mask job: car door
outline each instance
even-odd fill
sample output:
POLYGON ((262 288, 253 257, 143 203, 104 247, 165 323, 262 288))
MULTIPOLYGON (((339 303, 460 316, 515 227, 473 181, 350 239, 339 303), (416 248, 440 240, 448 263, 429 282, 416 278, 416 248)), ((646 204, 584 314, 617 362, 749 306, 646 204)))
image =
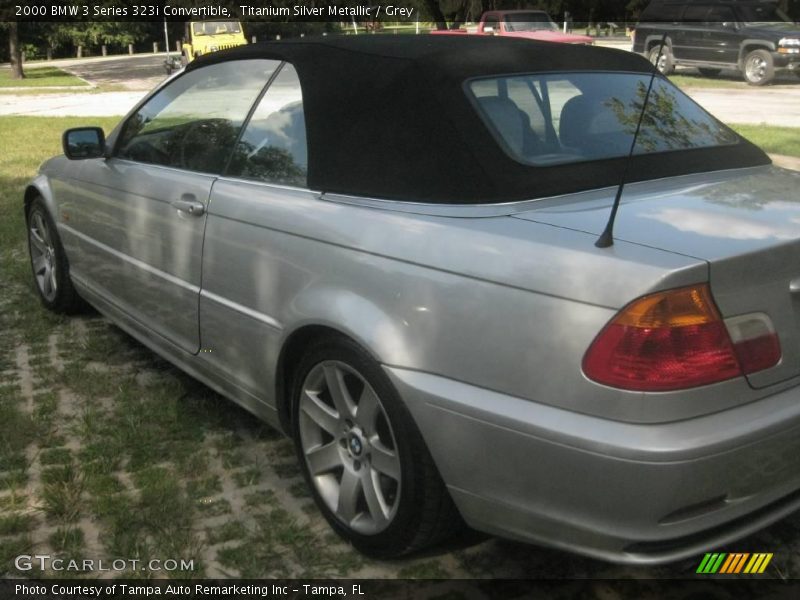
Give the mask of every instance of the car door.
POLYGON ((736 16, 731 6, 723 5, 711 6, 706 18, 706 25, 704 36, 705 60, 721 63, 737 64, 741 37, 736 26, 736 16))
POLYGON ((238 142, 227 170, 214 184, 211 195, 203 258, 203 283, 200 301, 200 321, 203 352, 199 356, 219 377, 232 381, 255 396, 272 401, 263 391, 273 389, 274 379, 269 367, 275 365, 287 311, 292 310, 292 301, 303 287, 308 285, 311 274, 305 270, 309 252, 319 251, 319 247, 300 237, 286 234, 300 222, 312 219, 326 208, 306 185, 308 154, 302 90, 294 65, 287 63, 282 66, 254 111, 238 142))
POLYGON ((703 60, 703 45, 706 41, 704 36, 706 28, 705 17, 709 9, 708 4, 689 4, 683 13, 681 23, 673 36, 673 44, 672 49, 674 57, 679 60, 703 60))
POLYGON ((203 240, 209 196, 215 178, 223 171, 244 121, 279 62, 259 59, 219 63, 185 72, 145 101, 122 125, 109 158, 82 162, 67 225, 79 240, 77 251, 71 257, 72 272, 88 287, 130 317, 135 325, 166 338, 187 352, 197 353, 199 346, 199 300, 203 240))

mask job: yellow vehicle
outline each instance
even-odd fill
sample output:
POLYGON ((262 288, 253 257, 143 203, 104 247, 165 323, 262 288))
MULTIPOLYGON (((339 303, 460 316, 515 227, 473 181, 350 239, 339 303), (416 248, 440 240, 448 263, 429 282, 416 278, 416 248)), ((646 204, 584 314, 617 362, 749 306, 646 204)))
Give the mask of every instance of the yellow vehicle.
POLYGON ((187 24, 187 35, 189 42, 182 45, 182 52, 186 62, 190 62, 200 55, 219 50, 247 44, 241 23, 234 21, 198 21, 187 24))

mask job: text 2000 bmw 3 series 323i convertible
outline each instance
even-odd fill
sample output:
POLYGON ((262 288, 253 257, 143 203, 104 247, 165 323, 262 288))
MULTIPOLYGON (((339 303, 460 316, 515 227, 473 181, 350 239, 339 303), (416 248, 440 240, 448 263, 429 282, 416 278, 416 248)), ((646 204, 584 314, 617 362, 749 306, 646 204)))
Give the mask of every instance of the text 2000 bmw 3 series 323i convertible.
POLYGON ((64 133, 64 155, 47 161, 24 195, 35 284, 46 307, 68 312, 83 299, 153 350, 293 438, 306 480, 322 513, 338 533, 370 556, 396 556, 439 542, 465 522, 474 529, 621 562, 644 563, 675 560, 736 539, 783 517, 800 505, 800 174, 775 168, 763 152, 717 121, 634 54, 598 48, 465 36, 365 36, 249 45, 204 56, 154 90, 108 135, 90 126, 64 133))

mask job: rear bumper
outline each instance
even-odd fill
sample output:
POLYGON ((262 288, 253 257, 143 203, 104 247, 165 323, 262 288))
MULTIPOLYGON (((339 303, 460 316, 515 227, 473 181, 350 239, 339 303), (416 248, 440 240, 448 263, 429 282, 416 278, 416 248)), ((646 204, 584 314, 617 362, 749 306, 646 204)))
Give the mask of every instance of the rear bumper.
POLYGON ((464 519, 473 527, 496 535, 553 546, 612 561, 639 564, 655 564, 689 557, 752 533, 800 508, 800 388, 794 388, 756 402, 712 415, 666 424, 632 424, 605 420, 515 398, 432 375, 387 367, 386 369, 412 413, 464 519))

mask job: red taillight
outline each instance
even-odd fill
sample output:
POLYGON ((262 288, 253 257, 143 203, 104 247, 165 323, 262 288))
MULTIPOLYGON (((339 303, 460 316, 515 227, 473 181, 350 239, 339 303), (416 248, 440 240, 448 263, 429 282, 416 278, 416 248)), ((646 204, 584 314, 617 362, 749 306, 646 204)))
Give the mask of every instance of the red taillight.
POLYGON ((584 357, 583 370, 589 379, 617 388, 642 391, 662 391, 682 389, 714 383, 773 366, 780 360, 780 349, 776 335, 767 316, 759 315, 757 327, 749 316, 740 318, 742 330, 747 330, 735 344, 717 309, 707 284, 657 293, 640 298, 621 310, 595 339, 584 357))

